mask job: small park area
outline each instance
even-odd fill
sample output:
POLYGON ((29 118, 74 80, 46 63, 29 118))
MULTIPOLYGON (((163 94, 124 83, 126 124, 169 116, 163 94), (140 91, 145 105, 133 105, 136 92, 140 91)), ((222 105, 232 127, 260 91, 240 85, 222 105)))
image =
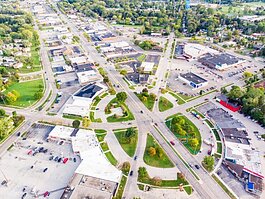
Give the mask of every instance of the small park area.
POLYGON ((166 125, 183 144, 189 151, 191 154, 196 155, 200 150, 202 142, 200 133, 197 127, 185 116, 181 114, 176 114, 166 119, 166 125))
POLYGON ((15 100, 10 100, 9 103, 2 101, 1 103, 10 105, 24 108, 32 105, 37 101, 40 99, 40 95, 37 95, 43 93, 44 87, 43 79, 37 79, 37 80, 22 82, 17 82, 8 87, 7 90, 4 91, 4 94, 8 95, 8 93, 12 93, 15 91, 19 94, 17 95, 15 100))
POLYGON ((162 112, 170 109, 173 108, 173 104, 167 99, 166 98, 161 96, 159 99, 159 105, 158 103, 159 107, 159 111, 162 112))
POLYGON ((118 141, 125 152, 131 157, 133 157, 135 153, 138 139, 138 132, 136 128, 132 127, 130 128, 118 131, 115 131, 114 133, 118 141))
POLYGON ((146 164, 154 167, 165 168, 171 168, 175 166, 165 153, 163 149, 162 148, 153 137, 149 134, 147 136, 146 146, 143 159, 146 164))

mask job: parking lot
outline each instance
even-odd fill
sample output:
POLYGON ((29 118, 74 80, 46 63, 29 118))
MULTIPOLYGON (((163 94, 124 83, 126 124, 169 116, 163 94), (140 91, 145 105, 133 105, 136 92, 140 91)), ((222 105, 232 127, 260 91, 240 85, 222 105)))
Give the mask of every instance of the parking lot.
POLYGON ((152 62, 156 64, 154 65, 158 65, 161 57, 160 55, 147 55, 145 61, 148 62, 152 62))
POLYGON ((1 172, 0 177, 1 182, 7 179, 7 186, 0 185, 0 198, 16 199, 21 198, 24 194, 26 198, 35 198, 35 195, 42 199, 45 192, 50 192, 50 199, 59 199, 65 186, 66 187, 80 162, 79 157, 73 154, 72 149, 70 144, 66 144, 60 145, 59 143, 47 142, 46 139, 48 134, 53 128, 52 126, 42 125, 38 124, 30 129, 28 135, 18 140, 16 144, 8 151, 1 156, 0 165, 1 172))

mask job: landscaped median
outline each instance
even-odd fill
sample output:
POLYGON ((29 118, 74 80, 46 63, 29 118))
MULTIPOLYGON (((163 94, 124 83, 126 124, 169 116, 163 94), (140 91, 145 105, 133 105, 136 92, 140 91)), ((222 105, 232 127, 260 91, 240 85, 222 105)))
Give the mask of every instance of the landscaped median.
POLYGON ((200 150, 202 142, 200 133, 197 127, 185 116, 179 113, 178 113, 167 118, 165 123, 166 123, 167 126, 171 131, 183 144, 189 151, 191 154, 196 155, 200 150))
POLYGON ((118 162, 109 149, 108 145, 104 140, 105 136, 107 135, 107 131, 103 129, 95 129, 94 131, 98 140, 98 141, 100 144, 102 150, 105 155, 111 164, 115 166, 119 163, 118 162))
POLYGON ((108 104, 105 109, 105 114, 111 114, 113 109, 118 109, 120 108, 122 113, 121 113, 122 115, 117 114, 115 113, 112 115, 108 117, 107 116, 107 121, 110 122, 120 122, 133 120, 135 119, 132 113, 129 109, 125 103, 127 96, 125 92, 120 92, 122 93, 118 93, 115 98, 111 100, 108 104))
POLYGON ((131 157, 133 157, 135 153, 138 139, 138 133, 137 128, 131 127, 131 128, 120 130, 113 130, 116 137, 121 146, 126 153, 131 157))
POLYGON ((135 94, 142 102, 151 112, 153 109, 156 98, 156 95, 152 93, 148 93, 148 89, 146 88, 144 88, 141 93, 136 93, 135 91, 135 94))
POLYGON ((149 134, 147 136, 146 146, 143 159, 146 164, 154 167, 165 168, 171 168, 175 166, 165 153, 163 149, 162 148, 153 137, 149 134))
POLYGON ((190 195, 191 194, 193 190, 185 178, 185 176, 181 173, 176 173, 176 179, 174 180, 165 180, 158 178, 160 177, 155 177, 151 178, 148 173, 145 167, 139 167, 138 172, 138 182, 142 184, 137 184, 139 188, 139 185, 142 185, 141 188, 144 189, 144 185, 146 185, 150 186, 154 188, 168 188, 172 189, 173 188, 177 189, 184 190, 190 195))
POLYGON ((162 112, 170 109, 173 108, 173 104, 167 99, 166 98, 161 96, 159 99, 159 105, 158 103, 159 107, 159 111, 162 112))

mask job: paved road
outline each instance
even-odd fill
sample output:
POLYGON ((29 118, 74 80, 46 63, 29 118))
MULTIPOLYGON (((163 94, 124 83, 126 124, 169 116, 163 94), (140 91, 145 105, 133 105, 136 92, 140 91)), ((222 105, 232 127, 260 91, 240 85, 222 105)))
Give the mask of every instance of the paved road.
MULTIPOLYGON (((143 148, 145 147, 146 137, 144 133, 150 132, 164 149, 167 154, 175 164, 176 164, 180 171, 184 173, 187 179, 200 196, 202 198, 214 198, 218 197, 224 199, 229 197, 227 195, 203 169, 196 171, 202 180, 200 181, 196 180, 183 163, 175 154, 172 149, 158 132, 153 128, 153 123, 157 123, 159 128, 163 133, 167 140, 175 139, 174 135, 169 130, 165 125, 164 122, 165 117, 173 113, 185 111, 185 107, 196 103, 203 100, 203 98, 197 100, 192 103, 188 103, 181 107, 177 107, 162 114, 156 111, 152 112, 149 111, 134 94, 123 80, 121 75, 115 70, 113 65, 109 63, 106 65, 105 59, 101 57, 92 45, 83 36, 82 32, 78 31, 74 24, 68 20, 66 16, 60 13, 61 18, 64 20, 71 29, 74 34, 80 36, 80 42, 84 49, 94 61, 98 63, 105 68, 108 73, 111 82, 120 84, 120 88, 116 88, 118 92, 122 91, 126 91, 128 95, 128 98, 126 102, 129 108, 133 113, 136 119, 132 124, 138 126, 139 134, 138 147, 135 153, 141 157, 143 156, 143 148), (140 111, 144 111, 144 114, 141 114, 140 111)), ((52 98, 55 98, 57 89, 56 89, 54 80, 46 50, 42 41, 41 46, 41 56, 47 80, 46 82, 47 90, 43 99, 33 107, 22 110, 18 110, 18 113, 25 115, 29 123, 41 120, 56 122, 64 124, 71 124, 72 120, 65 119, 58 116, 47 116, 43 110, 35 113, 34 108, 41 104, 46 98, 50 90, 54 91, 52 98)), ((138 191, 137 184, 137 175, 128 178, 128 182, 125 190, 124 195, 129 198, 133 197, 135 191, 138 191)), ((200 164, 194 156, 193 156, 179 143, 173 147, 184 157, 187 162, 194 164, 200 164)), ((92 128, 101 128, 110 129, 127 127, 129 125, 125 124, 116 123, 114 124, 100 123, 94 124, 91 125, 92 128)), ((172 38, 171 38, 165 58, 161 60, 164 66, 168 64, 167 60, 170 53, 172 42, 172 38)), ((138 167, 137 161, 132 161, 132 170, 137 171, 138 167)), ((6 144, 7 146, 15 140, 14 136, 11 136, 6 144)), ((163 78, 163 76, 158 80, 157 89, 160 86, 163 78)), ((6 110, 10 112, 15 109, 7 108, 6 110)), ((0 147, 4 149, 6 147, 0 147)))

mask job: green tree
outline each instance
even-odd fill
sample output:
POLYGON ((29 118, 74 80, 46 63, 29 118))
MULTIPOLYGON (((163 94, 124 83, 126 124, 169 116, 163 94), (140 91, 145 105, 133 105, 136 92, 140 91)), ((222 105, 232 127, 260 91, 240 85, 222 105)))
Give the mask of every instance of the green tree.
POLYGON ((90 126, 91 122, 91 121, 88 117, 84 117, 82 120, 82 126, 86 128, 90 126))
POLYGON ((124 76, 127 75, 127 70, 122 70, 121 69, 120 74, 124 76))
POLYGON ((212 156, 205 156, 202 162, 202 164, 207 171, 212 171, 214 167, 214 157, 212 156))
POLYGON ((80 121, 78 120, 74 120, 72 123, 73 128, 79 128, 80 124, 80 121))
POLYGON ((1 117, 5 116, 6 113, 4 109, 0 109, 0 116, 3 116, 1 117))
POLYGON ((188 140, 189 145, 193 147, 197 147, 199 144, 199 142, 197 138, 192 138, 188 140))
POLYGON ((125 102, 125 101, 127 98, 127 93, 125 92, 120 92, 116 94, 116 97, 119 102, 125 102))
POLYGON ((156 154, 156 149, 154 147, 150 147, 148 150, 148 154, 151 156, 155 156, 156 154))

